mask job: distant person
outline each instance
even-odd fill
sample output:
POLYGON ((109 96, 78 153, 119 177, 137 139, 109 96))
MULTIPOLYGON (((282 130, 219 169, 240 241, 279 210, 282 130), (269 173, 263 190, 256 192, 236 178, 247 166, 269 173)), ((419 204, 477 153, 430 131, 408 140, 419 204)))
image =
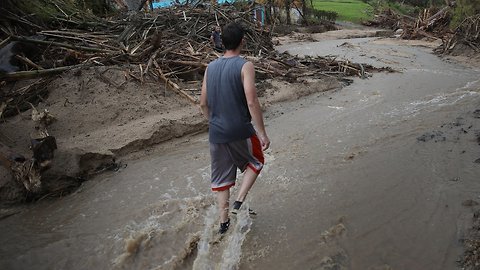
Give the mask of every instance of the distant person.
POLYGON ((224 50, 222 44, 221 29, 219 26, 215 26, 215 27, 212 32, 210 38, 212 45, 217 52, 223 52, 224 50))
POLYGON ((212 61, 205 71, 200 100, 201 109, 204 115, 209 121, 209 135, 211 162, 211 188, 216 194, 218 206, 220 210, 220 227, 219 232, 223 234, 228 230, 230 224, 229 213, 230 188, 235 185, 237 169, 244 173, 242 183, 232 211, 234 214, 238 211, 264 165, 264 158, 263 151, 269 148, 270 142, 265 129, 262 113, 255 86, 255 74, 254 65, 240 56, 241 49, 245 43, 243 27, 236 23, 231 23, 223 29, 222 41, 226 50, 224 56, 212 61), (255 127, 251 123, 252 119, 255 127))

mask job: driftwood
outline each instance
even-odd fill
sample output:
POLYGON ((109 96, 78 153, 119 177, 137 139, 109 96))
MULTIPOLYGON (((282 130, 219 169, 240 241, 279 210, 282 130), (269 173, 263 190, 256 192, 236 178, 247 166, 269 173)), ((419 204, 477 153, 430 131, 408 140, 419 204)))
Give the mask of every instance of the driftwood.
POLYGON ((453 34, 447 36, 443 39, 443 43, 441 47, 436 50, 436 52, 444 54, 451 53, 455 48, 459 44, 463 44, 469 47, 476 52, 480 52, 480 14, 478 14, 467 18, 463 20, 455 30, 453 34))

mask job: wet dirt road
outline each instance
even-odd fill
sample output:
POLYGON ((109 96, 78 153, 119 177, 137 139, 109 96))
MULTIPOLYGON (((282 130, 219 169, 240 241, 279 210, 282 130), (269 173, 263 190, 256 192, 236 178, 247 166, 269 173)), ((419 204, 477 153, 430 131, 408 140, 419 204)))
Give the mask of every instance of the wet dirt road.
POLYGON ((462 250, 460 239, 468 228, 475 205, 474 201, 480 201, 480 164, 474 162, 480 158, 480 90, 480 71, 444 61, 429 53, 429 48, 389 45, 375 38, 297 44, 278 48, 296 54, 329 54, 379 66, 394 66, 402 73, 376 74, 365 80, 360 79, 338 91, 312 95, 298 101, 274 105, 268 110, 267 128, 273 145, 266 155, 267 165, 250 195, 248 204, 260 214, 252 219, 244 213, 237 218, 230 232, 222 240, 214 232, 217 225, 215 209, 210 206, 213 200, 209 187, 209 162, 207 136, 201 135, 180 139, 151 151, 145 157, 127 162, 128 166, 118 172, 101 175, 86 183, 76 193, 55 201, 41 201, 18 214, 0 221, 0 269, 313 269, 454 269, 462 250))

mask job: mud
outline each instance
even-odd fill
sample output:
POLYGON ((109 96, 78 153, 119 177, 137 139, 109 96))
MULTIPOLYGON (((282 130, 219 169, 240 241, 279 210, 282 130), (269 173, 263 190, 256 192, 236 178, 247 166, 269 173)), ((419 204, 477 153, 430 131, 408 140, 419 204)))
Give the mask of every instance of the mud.
POLYGON ((475 112, 480 109, 480 71, 460 63, 444 61, 431 53, 431 48, 397 44, 379 44, 376 37, 289 45, 278 49, 300 54, 327 54, 350 58, 356 62, 370 61, 375 67, 397 62, 400 73, 376 74, 366 80, 358 79, 342 89, 325 92, 307 91, 313 84, 305 85, 306 97, 269 105, 266 111, 267 127, 273 145, 266 153, 266 166, 246 201, 259 214, 254 218, 243 217, 232 223, 233 229, 225 239, 215 234, 218 223, 213 205, 214 199, 209 187, 209 163, 208 140, 206 134, 177 138, 129 159, 121 160, 129 165, 115 172, 107 172, 83 183, 75 193, 57 200, 44 200, 18 210, 0 221, 0 236, 4 243, 0 248, 0 267, 7 269, 100 269, 122 268, 129 269, 437 269, 458 269, 461 257, 474 262, 478 244, 471 242, 471 253, 464 253, 464 239, 475 239, 471 232, 477 232, 473 217, 478 208, 480 166, 474 161, 478 159, 480 120, 475 112), (347 42, 353 46, 337 46, 347 42))

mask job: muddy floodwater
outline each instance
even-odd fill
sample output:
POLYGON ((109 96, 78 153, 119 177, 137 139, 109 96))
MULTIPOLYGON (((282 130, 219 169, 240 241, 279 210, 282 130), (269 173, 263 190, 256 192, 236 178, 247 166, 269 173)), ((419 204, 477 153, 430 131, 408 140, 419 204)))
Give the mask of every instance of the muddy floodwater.
POLYGON ((44 200, 26 207, 21 212, 0 221, 0 269, 457 269, 457 261, 462 253, 462 239, 469 228, 476 201, 480 201, 480 71, 443 60, 431 54, 429 48, 395 45, 377 38, 367 38, 296 44, 280 47, 280 51, 288 50, 291 54, 332 55, 380 67, 389 65, 401 72, 376 74, 366 79, 358 79, 341 90, 315 94, 297 101, 273 105, 268 110, 266 124, 272 144, 266 155, 267 164, 246 202, 259 213, 253 218, 242 212, 236 216, 228 233, 222 238, 216 234, 218 223, 212 195, 209 189, 209 157, 207 135, 203 134, 177 140, 150 151, 142 158, 122 161, 126 164, 120 171, 103 174, 87 182, 73 194, 57 200, 44 200))

